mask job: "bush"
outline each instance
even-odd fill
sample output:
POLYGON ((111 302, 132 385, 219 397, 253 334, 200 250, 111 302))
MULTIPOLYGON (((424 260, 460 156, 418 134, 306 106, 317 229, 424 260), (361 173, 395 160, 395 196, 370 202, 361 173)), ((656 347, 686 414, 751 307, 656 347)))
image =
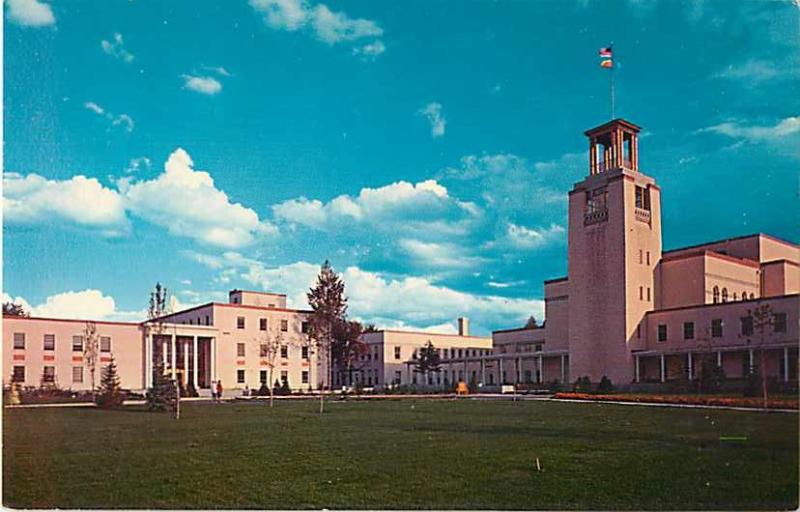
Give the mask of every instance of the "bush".
POLYGON ((762 379, 760 374, 757 369, 756 370, 748 374, 746 378, 746 382, 744 392, 744 396, 749 397, 753 397, 762 396, 763 393, 762 388, 762 379))
POLYGON ((468 388, 469 394, 474 394, 478 392, 478 385, 476 377, 473 375, 470 380, 468 384, 468 388))
POLYGON ((548 383, 548 390, 553 393, 559 392, 561 389, 561 385, 559 381, 558 380, 554 380, 548 383))
POLYGON ((604 375, 601 379, 596 392, 603 393, 608 393, 613 391, 614 387, 611 381, 608 377, 604 375))
MULTIPOLYGON (((287 380, 282 381, 279 388, 278 389, 278 395, 286 396, 291 394, 291 388, 287 378, 287 380)), ((277 380, 276 383, 277 385, 277 380)))
POLYGON ((98 394, 96 400, 97 405, 103 408, 113 408, 122 405, 124 398, 120 385, 116 364, 112 355, 111 362, 104 368, 102 372, 100 392, 98 394))
POLYGON ((575 382, 573 386, 573 391, 581 393, 587 393, 592 391, 592 387, 591 382, 588 376, 583 376, 578 378, 575 382))
POLYGON ((269 396, 270 394, 270 390, 266 382, 262 382, 260 387, 257 391, 257 395, 260 396, 269 396))
POLYGON ((716 393, 720 390, 726 379, 725 373, 723 367, 715 364, 703 364, 701 368, 700 377, 698 384, 699 392, 716 393))

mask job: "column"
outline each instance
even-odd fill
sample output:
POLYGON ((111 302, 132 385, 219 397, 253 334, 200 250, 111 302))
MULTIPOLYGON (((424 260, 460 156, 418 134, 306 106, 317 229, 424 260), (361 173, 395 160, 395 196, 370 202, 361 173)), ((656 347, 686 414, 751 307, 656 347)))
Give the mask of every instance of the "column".
POLYGON ((717 351, 717 365, 718 367, 722 367, 722 353, 721 351, 717 351))
POLYGON ((753 374, 754 358, 754 353, 753 349, 751 349, 747 352, 749 352, 749 373, 753 374))
POLYGON ((688 378, 690 381, 693 380, 693 360, 692 353, 690 352, 689 351, 687 355, 688 359, 688 378))
POLYGON ((538 358, 538 383, 541 383, 540 384, 544 381, 543 368, 543 356, 540 355, 538 358))
POLYGON ((788 383, 789 377, 789 351, 788 347, 784 347, 783 354, 783 381, 788 383))
POLYGON ((502 363, 502 359, 498 357, 497 363, 498 361, 499 375, 499 383, 497 384, 501 385, 505 382, 504 375, 504 368, 502 363))
POLYGON ((521 375, 522 369, 522 362, 521 357, 518 357, 516 361, 516 383, 521 383, 522 381, 521 375))
POLYGON ((640 356, 636 355, 635 358, 635 382, 638 383, 640 382, 640 356))
POLYGON ((193 372, 193 385, 196 391, 199 385, 198 372, 198 340, 197 336, 193 336, 193 367, 192 365, 193 372))
POLYGON ((162 356, 164 371, 168 366, 168 342, 166 341, 162 341, 162 356))
POLYGON ((173 380, 177 379, 176 378, 176 366, 177 356, 176 352, 177 347, 176 338, 175 334, 170 336, 171 340, 171 375, 173 380))
POLYGON ((633 135, 631 145, 631 161, 633 169, 638 170, 638 137, 633 135))
POLYGON ((183 378, 184 386, 188 387, 189 381, 189 377, 188 373, 189 367, 189 343, 187 339, 183 344, 184 348, 184 368, 183 378))
POLYGON ((566 371, 565 356, 563 353, 560 357, 561 369, 561 382, 563 385, 566 381, 566 371))
MULTIPOLYGON (((216 355, 216 338, 213 337, 209 339, 209 351, 210 381, 217 381, 216 355)), ((270 382, 270 387, 272 384, 270 382)))
POLYGON ((589 138, 589 155, 590 175, 596 174, 597 170, 597 157, 596 140, 593 138, 589 138))
POLYGON ((481 374, 480 380, 481 384, 485 385, 485 361, 483 356, 481 356, 480 363, 480 376, 481 374))
POLYGON ((666 379, 665 357, 663 353, 660 356, 660 381, 663 383, 666 379))
POLYGON ((146 389, 152 387, 152 376, 153 372, 152 368, 153 350, 153 343, 152 334, 148 332, 146 336, 145 345, 145 374, 144 385, 146 389))

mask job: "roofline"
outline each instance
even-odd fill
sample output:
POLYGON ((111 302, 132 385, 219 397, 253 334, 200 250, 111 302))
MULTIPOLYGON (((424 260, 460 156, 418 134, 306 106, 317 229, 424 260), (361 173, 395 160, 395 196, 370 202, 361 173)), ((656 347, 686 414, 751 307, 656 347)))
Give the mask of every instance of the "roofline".
POLYGON ((588 129, 584 133, 587 137, 591 136, 596 133, 602 131, 609 126, 615 124, 621 124, 637 132, 641 131, 641 127, 630 122, 622 118, 616 118, 593 128, 588 129))
POLYGON ((645 315, 651 315, 664 312, 668 312, 691 309, 697 309, 718 306, 724 306, 737 305, 745 303, 754 303, 763 302, 771 300, 780 300, 788 298, 796 298, 800 297, 800 294, 796 293, 794 294, 780 295, 776 296, 755 298, 755 299, 740 300, 721 303, 701 304, 674 307, 648 311, 645 315))
POLYGON ((251 309, 269 311, 311 314, 313 310, 305 310, 260 306, 237 304, 210 302, 183 310, 161 316, 151 320, 146 320, 140 323, 146 323, 158 320, 163 320, 177 315, 189 313, 201 309, 214 306, 225 307, 251 309))
POLYGON ((501 329, 492 331, 492 334, 498 333, 513 332, 523 331, 527 330, 534 331, 540 330, 545 328, 541 326, 539 326, 531 328, 529 327, 514 328, 506 329, 501 329))
POLYGON ((233 289, 228 292, 229 294, 237 292, 251 293, 263 295, 277 296, 286 297, 286 294, 270 292, 266 292, 250 290, 239 289, 237 288, 238 289, 233 289))
POLYGON ((684 254, 673 255, 673 256, 662 257, 662 263, 677 261, 688 259, 700 256, 707 256, 716 258, 754 268, 760 268, 760 264, 756 261, 744 258, 739 258, 724 254, 711 250, 705 249, 707 250, 699 250, 684 254))
POLYGON ((436 333, 425 331, 421 331, 390 329, 381 329, 373 331, 362 333, 364 334, 379 333, 390 333, 411 334, 415 334, 433 336, 444 336, 460 338, 471 339, 476 339, 491 340, 491 336, 473 336, 471 335, 465 336, 457 334, 440 333, 436 333))
POLYGON ((555 283, 557 282, 568 281, 568 276, 564 276, 564 277, 555 278, 543 281, 545 285, 555 283))
POLYGON ((798 244, 767 234, 759 232, 754 234, 745 235, 706 242, 684 247, 673 249, 666 251, 662 251, 662 255, 671 253, 700 247, 709 245, 722 243, 757 237, 764 237, 783 244, 796 248, 800 248, 798 244))
POLYGON ((795 266, 800 266, 800 263, 798 263, 794 261, 783 258, 784 259, 779 259, 767 261, 768 262, 761 263, 761 266, 773 265, 778 264, 785 264, 795 266))
POLYGON ((48 317, 23 316, 17 315, 11 315, 3 314, 3 320, 15 319, 28 320, 37 320, 74 323, 85 323, 89 322, 102 325, 122 325, 139 326, 143 323, 141 322, 104 321, 102 320, 80 319, 54 318, 48 317))

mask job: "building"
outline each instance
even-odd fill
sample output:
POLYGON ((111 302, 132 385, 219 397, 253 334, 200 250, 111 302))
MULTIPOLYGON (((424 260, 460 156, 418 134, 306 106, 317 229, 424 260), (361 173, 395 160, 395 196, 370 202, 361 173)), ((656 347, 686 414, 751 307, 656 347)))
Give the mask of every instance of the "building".
POLYGON ((351 368, 329 372, 325 360, 313 353, 306 336, 308 311, 287 308, 285 295, 232 290, 227 303, 211 303, 168 315, 155 322, 133 323, 3 317, 4 383, 12 378, 27 386, 53 381, 63 388, 88 389, 90 385, 83 355, 89 324, 93 325, 100 344, 99 365, 104 366, 114 354, 124 388, 139 390, 148 387, 159 361, 171 375, 199 390, 207 390, 213 380, 221 380, 226 389, 256 388, 276 380, 287 381, 294 390, 317 390, 331 375, 333 386, 354 385, 381 387, 396 385, 452 386, 458 381, 474 381, 483 385, 565 383, 586 375, 595 383, 605 376, 619 385, 648 381, 662 382, 678 378, 697 379, 704 365, 722 366, 727 377, 742 378, 759 368, 780 381, 797 381, 800 272, 800 246, 761 233, 671 250, 662 251, 661 192, 655 180, 639 171, 638 126, 620 118, 584 132, 589 140, 589 173, 569 191, 567 276, 545 282, 545 323, 540 327, 494 331, 491 338, 470 336, 468 320, 460 318, 458 335, 386 330, 364 333, 367 350, 351 368), (414 371, 419 350, 430 342, 440 352, 442 370, 425 376, 414 371), (772 309, 771 324, 762 330, 753 312, 765 305, 772 309))
POLYGON ((589 174, 569 192, 568 241, 568 276, 545 282, 545 325, 541 328, 494 331, 494 345, 518 356, 529 362, 521 371, 504 373, 506 382, 525 382, 530 374, 538 382, 569 382, 586 375, 595 383, 605 375, 618 384, 647 381, 664 381, 680 377, 697 378, 702 363, 723 366, 727 377, 742 378, 761 365, 762 348, 766 375, 785 381, 796 380, 798 364, 798 293, 800 289, 800 248, 795 244, 760 233, 662 252, 661 213, 661 191, 655 180, 639 171, 638 126, 619 118, 585 132, 589 140, 589 174), (771 307, 773 324, 760 330, 752 313, 763 304, 771 307), (531 344, 541 348, 531 355, 528 348, 531 344))
POLYGON ((11 378, 23 385, 35 386, 50 382, 67 389, 84 390, 92 388, 83 352, 90 324, 95 329, 99 342, 98 371, 114 357, 118 365, 122 388, 142 391, 150 386, 157 363, 161 361, 167 373, 200 391, 209 389, 212 381, 221 380, 225 389, 259 388, 263 382, 287 381, 293 390, 315 390, 319 384, 318 375, 325 375, 324 367, 308 345, 306 316, 311 312, 287 308, 285 295, 232 290, 227 303, 210 303, 165 316, 154 322, 129 323, 3 316, 4 383, 11 378))

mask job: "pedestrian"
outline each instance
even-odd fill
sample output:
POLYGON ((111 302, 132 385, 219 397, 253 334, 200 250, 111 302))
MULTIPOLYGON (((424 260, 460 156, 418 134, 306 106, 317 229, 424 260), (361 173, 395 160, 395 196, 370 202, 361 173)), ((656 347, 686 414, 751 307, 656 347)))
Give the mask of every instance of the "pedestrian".
POLYGON ((221 400, 223 392, 223 387, 221 381, 222 380, 218 380, 216 385, 217 397, 218 400, 221 400))
POLYGON ((216 381, 212 380, 211 385, 211 390, 212 400, 215 401, 217 400, 217 394, 216 389, 217 389, 216 385, 216 381))

